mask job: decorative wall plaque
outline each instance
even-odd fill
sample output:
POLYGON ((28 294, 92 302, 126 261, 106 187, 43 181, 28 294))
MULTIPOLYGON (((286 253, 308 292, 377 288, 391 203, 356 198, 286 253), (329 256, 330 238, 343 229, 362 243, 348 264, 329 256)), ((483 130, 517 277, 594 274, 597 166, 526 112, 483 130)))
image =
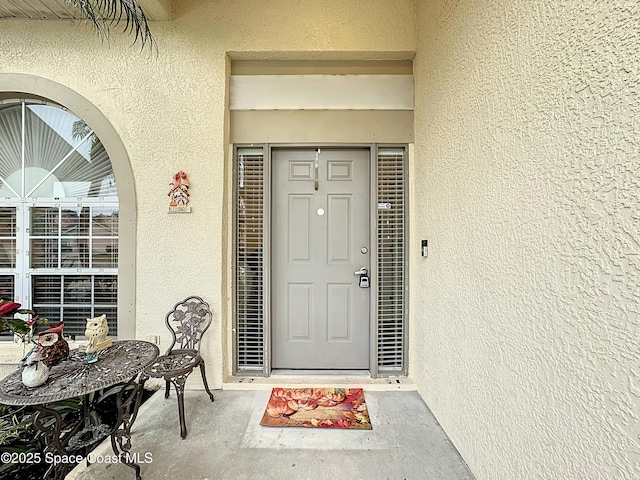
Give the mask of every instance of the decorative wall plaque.
POLYGON ((169 213, 190 213, 192 207, 188 206, 190 194, 189 193, 189 182, 186 173, 182 171, 180 171, 173 175, 173 181, 170 185, 170 190, 168 194, 170 198, 169 209, 169 213))

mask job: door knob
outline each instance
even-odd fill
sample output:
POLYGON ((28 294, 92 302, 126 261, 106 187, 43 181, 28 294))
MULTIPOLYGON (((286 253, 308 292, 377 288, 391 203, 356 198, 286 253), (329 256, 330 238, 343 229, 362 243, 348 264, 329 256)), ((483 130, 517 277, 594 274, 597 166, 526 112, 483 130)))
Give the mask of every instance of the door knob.
POLYGON ((353 273, 356 275, 368 275, 368 270, 367 268, 363 266, 357 271, 353 273))

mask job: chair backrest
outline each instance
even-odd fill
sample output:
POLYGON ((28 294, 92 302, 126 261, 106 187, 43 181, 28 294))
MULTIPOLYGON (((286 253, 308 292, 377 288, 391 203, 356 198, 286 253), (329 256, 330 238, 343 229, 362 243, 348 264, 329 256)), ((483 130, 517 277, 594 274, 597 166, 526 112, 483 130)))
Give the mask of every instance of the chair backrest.
POLYGON ((200 343, 203 335, 209 327, 212 321, 212 313, 208 304, 201 298, 197 296, 191 296, 176 304, 171 312, 166 315, 165 323, 171 332, 173 337, 172 342, 166 353, 168 353, 175 348, 200 351, 200 343))

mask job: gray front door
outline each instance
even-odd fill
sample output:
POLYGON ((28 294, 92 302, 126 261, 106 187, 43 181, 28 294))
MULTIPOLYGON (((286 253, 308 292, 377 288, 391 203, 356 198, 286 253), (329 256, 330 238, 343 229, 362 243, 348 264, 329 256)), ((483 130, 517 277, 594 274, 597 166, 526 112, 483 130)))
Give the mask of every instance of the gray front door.
POLYGON ((272 150, 272 256, 271 261, 272 341, 272 368, 277 369, 369 369, 370 327, 369 310, 371 289, 362 287, 355 272, 364 267, 370 270, 370 194, 370 153, 368 149, 282 149, 272 150))

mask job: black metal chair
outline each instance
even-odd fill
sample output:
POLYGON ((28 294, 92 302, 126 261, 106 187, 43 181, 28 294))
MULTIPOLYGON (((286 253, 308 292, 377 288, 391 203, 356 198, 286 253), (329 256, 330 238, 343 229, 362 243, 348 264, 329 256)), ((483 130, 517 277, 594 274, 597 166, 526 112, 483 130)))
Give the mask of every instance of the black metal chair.
POLYGON ((169 397, 170 391, 170 384, 173 383, 177 394, 181 435, 183 439, 187 436, 184 407, 184 388, 187 378, 195 368, 199 366, 205 388, 212 402, 215 400, 208 386, 205 371, 205 363, 200 354, 201 339, 212 322, 212 313, 207 303, 197 296, 192 296, 176 304, 166 316, 165 322, 172 334, 173 339, 170 346, 164 355, 158 357, 154 363, 145 369, 145 373, 151 377, 162 378, 166 381, 165 399, 169 397))

